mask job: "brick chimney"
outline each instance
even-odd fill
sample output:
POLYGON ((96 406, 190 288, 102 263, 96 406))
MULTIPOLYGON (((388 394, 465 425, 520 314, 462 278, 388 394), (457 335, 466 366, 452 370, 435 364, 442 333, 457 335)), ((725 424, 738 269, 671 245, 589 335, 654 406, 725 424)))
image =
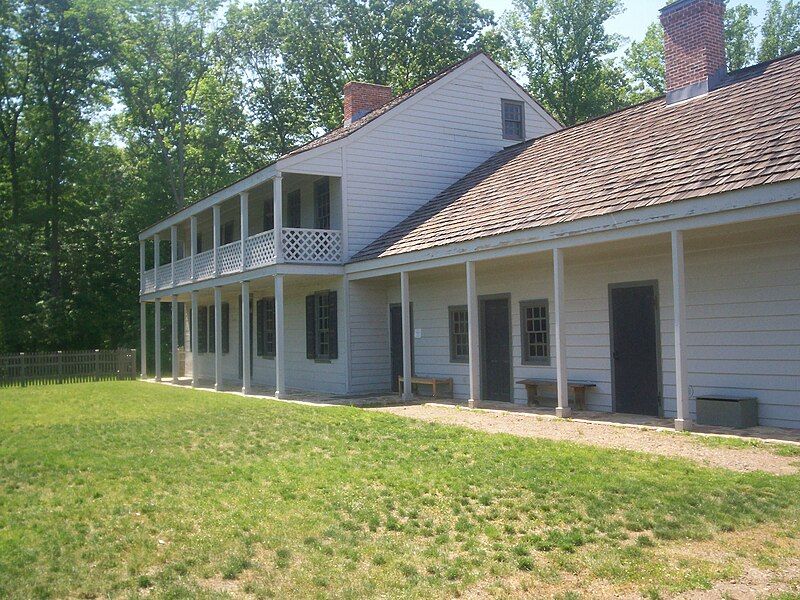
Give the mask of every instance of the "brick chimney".
POLYGON ((392 99, 392 91, 391 87, 382 85, 360 82, 348 82, 344 87, 344 99, 343 103, 344 113, 344 124, 347 125, 359 119, 368 113, 384 105, 392 99))
POLYGON ((720 85, 726 74, 724 23, 723 19, 725 10, 724 0, 679 0, 668 5, 660 11, 660 20, 664 30, 666 88, 668 104, 681 101, 704 94, 720 85))

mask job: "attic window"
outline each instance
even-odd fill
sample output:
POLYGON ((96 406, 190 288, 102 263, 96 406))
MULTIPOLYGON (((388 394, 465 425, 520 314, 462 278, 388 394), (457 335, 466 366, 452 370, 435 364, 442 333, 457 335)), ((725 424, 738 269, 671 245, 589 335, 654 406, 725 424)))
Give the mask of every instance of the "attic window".
POLYGON ((503 139, 522 141, 524 138, 524 104, 520 101, 501 99, 503 131, 503 139))

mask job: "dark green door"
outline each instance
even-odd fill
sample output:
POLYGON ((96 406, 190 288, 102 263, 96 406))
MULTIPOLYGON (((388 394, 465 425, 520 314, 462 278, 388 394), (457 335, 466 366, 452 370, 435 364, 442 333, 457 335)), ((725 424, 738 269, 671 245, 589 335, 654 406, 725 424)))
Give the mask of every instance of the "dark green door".
POLYGON ((480 307, 481 311, 481 365, 482 399, 493 401, 511 401, 511 342, 510 319, 510 303, 508 297, 481 299, 480 307))

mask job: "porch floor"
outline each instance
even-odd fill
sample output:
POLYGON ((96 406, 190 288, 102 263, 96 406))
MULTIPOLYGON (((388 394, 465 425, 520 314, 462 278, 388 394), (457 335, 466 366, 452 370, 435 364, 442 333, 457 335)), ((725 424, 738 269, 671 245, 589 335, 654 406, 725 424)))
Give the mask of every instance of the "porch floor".
MULTIPOLYGON (((411 402, 405 402, 396 394, 335 395, 311 392, 290 391, 282 400, 290 402, 322 406, 352 406, 364 408, 373 408, 418 405, 467 408, 467 402, 463 400, 439 399, 423 396, 415 396, 411 402)), ((595 411, 573 411, 568 421, 579 423, 603 425, 649 430, 675 432, 673 419, 630 414, 595 411)), ((740 429, 693 424, 692 434, 758 440, 770 442, 783 442, 800 445, 800 429, 794 429, 762 426, 740 429)), ((553 408, 529 406, 504 402, 483 401, 473 410, 481 412, 511 413, 534 416, 540 419, 562 421, 555 416, 553 408)), ((253 383, 249 396, 268 398, 273 398, 274 389, 253 383)), ((241 383, 226 381, 221 391, 241 394, 241 383)), ((214 381, 200 380, 198 389, 214 390, 214 381)), ((191 387, 191 378, 180 376, 177 386, 191 387)), ((164 377, 162 383, 172 385, 171 378, 164 377)))

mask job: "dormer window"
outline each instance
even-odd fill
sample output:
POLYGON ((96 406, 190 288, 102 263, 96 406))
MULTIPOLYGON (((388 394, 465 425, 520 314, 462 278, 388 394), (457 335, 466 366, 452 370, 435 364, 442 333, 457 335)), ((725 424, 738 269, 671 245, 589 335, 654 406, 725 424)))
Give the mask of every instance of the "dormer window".
POLYGON ((520 141, 524 140, 524 104, 520 101, 501 99, 503 134, 504 139, 520 141))

